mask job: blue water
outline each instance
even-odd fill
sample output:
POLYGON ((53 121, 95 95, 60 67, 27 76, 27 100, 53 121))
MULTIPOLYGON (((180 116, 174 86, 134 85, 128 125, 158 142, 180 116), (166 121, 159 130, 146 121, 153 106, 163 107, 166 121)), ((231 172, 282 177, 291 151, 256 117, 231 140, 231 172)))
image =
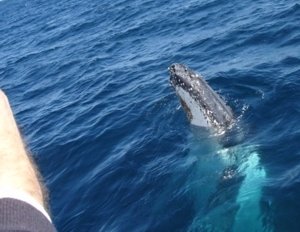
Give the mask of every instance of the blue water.
MULTIPOLYGON (((208 203, 197 195, 210 188, 207 177, 199 170, 205 156, 215 155, 203 140, 197 137, 198 130, 190 126, 175 94, 168 82, 168 66, 174 62, 184 63, 201 73, 215 90, 220 93, 239 119, 240 133, 243 137, 236 146, 254 146, 266 175, 259 200, 264 226, 271 231, 300 231, 300 126, 299 122, 300 108, 299 100, 300 94, 300 5, 294 1, 269 0, 261 1, 186 0, 142 1, 50 0, 1 0, 0 5, 0 86, 8 95, 25 140, 39 166, 49 192, 52 216, 58 231, 191 231, 207 231, 200 223, 198 228, 195 223, 208 203), (193 153, 195 146, 199 146, 198 151, 193 153)), ((225 214, 234 214, 228 205, 233 204, 235 196, 226 185, 218 195, 222 200, 219 204, 225 214)))

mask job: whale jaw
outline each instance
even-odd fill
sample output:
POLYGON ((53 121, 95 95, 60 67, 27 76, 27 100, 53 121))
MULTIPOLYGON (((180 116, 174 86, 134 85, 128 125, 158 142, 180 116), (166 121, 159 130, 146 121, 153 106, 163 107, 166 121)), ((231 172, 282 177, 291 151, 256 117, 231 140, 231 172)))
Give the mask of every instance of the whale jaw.
POLYGON ((201 127, 209 128, 219 134, 224 133, 227 129, 231 127, 234 121, 234 117, 231 109, 225 103, 221 98, 206 82, 200 75, 195 72, 184 65, 180 64, 172 64, 169 68, 171 85, 173 86, 184 110, 191 124, 201 127))

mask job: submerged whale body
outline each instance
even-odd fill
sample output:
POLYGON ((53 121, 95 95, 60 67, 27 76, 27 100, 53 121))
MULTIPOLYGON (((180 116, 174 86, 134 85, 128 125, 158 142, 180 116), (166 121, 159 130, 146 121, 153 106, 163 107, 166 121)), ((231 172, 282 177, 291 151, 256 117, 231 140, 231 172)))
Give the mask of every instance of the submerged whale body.
POLYGON ((216 133, 221 133, 230 127, 231 127, 234 121, 234 117, 231 109, 225 103, 221 98, 206 82, 200 75, 182 64, 173 64, 169 67, 170 77, 170 81, 176 92, 180 100, 182 106, 186 113, 188 118, 192 124, 197 126, 209 128, 213 129, 216 133))

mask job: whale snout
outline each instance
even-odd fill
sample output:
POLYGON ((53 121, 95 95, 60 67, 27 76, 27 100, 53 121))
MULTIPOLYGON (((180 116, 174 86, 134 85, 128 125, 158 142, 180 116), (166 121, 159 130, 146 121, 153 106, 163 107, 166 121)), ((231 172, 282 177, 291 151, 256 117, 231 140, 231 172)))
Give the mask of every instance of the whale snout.
POLYGON ((170 65, 169 69, 170 77, 170 81, 173 86, 174 87, 178 86, 183 87, 189 85, 191 82, 188 68, 182 64, 175 63, 171 65, 170 65))
POLYGON ((170 66, 169 68, 170 72, 175 72, 173 73, 180 72, 185 72, 187 71, 187 67, 182 64, 176 63, 175 63, 171 65, 170 66))

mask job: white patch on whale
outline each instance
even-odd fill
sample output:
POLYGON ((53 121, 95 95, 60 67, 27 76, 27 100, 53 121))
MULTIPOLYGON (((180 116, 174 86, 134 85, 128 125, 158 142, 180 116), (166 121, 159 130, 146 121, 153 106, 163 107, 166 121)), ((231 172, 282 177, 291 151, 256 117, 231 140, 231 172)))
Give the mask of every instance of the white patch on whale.
POLYGON ((190 119, 191 124, 201 127, 203 127, 210 128, 211 126, 208 121, 205 117, 203 112, 202 111, 201 107, 199 107, 199 103, 198 103, 191 97, 190 93, 189 93, 180 87, 179 86, 175 86, 177 95, 180 97, 180 98, 187 106, 191 112, 192 118, 190 119))

